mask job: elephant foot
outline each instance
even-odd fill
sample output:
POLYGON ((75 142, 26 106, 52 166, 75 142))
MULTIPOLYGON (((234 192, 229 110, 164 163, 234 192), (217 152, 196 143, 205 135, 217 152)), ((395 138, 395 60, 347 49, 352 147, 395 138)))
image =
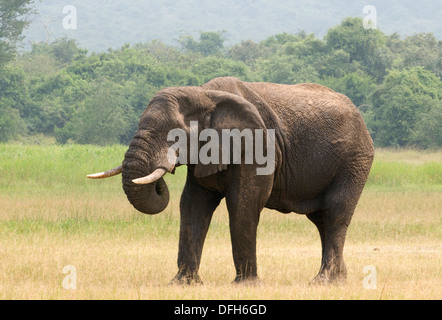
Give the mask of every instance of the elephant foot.
POLYGON ((249 277, 245 277, 237 276, 232 283, 234 284, 250 286, 258 286, 263 284, 263 281, 257 276, 249 277))
POLYGON ((183 285, 181 286, 190 285, 203 285, 203 283, 201 279, 198 274, 190 274, 190 275, 186 273, 178 273, 171 281, 168 285, 183 285))
POLYGON ((317 276, 312 279, 309 283, 311 285, 316 285, 320 286, 329 285, 344 285, 346 282, 346 276, 343 274, 336 274, 332 275, 328 273, 319 273, 317 276))
POLYGON ((322 264, 317 276, 311 280, 309 284, 314 285, 342 285, 346 283, 347 273, 346 267, 343 261, 335 260, 336 261, 329 262, 325 264, 322 264))

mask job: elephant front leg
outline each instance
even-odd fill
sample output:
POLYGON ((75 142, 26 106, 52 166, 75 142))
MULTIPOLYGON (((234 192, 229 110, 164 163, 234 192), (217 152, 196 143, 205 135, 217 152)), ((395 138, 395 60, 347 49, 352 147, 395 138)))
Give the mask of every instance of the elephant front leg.
POLYGON ((215 195, 200 186, 194 182, 190 174, 188 174, 188 179, 182 195, 180 205, 181 217, 179 242, 178 263, 178 272, 171 283, 186 284, 201 283, 201 279, 198 275, 198 271, 201 259, 202 252, 205 239, 211 220, 214 211, 219 204, 221 197, 215 195))
POLYGON ((238 283, 247 282, 255 282, 259 281, 257 269, 256 243, 257 229, 261 212, 270 194, 272 180, 272 176, 251 176, 243 178, 238 174, 240 177, 238 185, 233 186, 226 197, 226 202, 229 213, 230 232, 231 236, 233 258, 236 271, 236 276, 234 282, 238 283))
POLYGON ((256 240, 258 221, 259 219, 257 214, 243 214, 236 212, 230 213, 230 231, 231 237, 233 258, 236 271, 236 276, 234 282, 238 283, 248 281, 253 281, 258 280, 256 250, 256 240))

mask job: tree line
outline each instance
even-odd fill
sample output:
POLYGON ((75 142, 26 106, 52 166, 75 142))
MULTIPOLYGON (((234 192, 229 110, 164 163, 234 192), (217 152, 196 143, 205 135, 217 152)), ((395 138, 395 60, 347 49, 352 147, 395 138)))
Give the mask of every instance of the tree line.
POLYGON ((376 145, 383 147, 404 147, 437 148, 442 146, 442 42, 430 33, 420 33, 402 38, 397 34, 387 35, 376 29, 364 29, 362 18, 346 18, 338 26, 330 28, 323 40, 305 32, 276 34, 260 42, 246 40, 229 47, 224 46, 224 32, 201 32, 197 39, 190 35, 180 37, 176 46, 167 45, 159 40, 131 45, 96 53, 80 48, 74 40, 65 38, 49 44, 34 43, 31 51, 18 55, 12 61, 0 62, 0 141, 4 142, 38 134, 53 136, 59 144, 72 143, 105 145, 118 143, 127 144, 137 128, 139 117, 154 94, 164 87, 200 85, 217 76, 233 76, 245 81, 261 81, 288 84, 311 82, 322 84, 348 96, 361 111, 376 145))

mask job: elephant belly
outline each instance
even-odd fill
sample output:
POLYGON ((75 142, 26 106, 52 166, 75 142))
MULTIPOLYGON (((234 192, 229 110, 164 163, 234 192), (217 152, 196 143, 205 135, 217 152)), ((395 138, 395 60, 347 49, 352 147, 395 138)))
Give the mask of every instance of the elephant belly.
MULTIPOLYGON (((309 214, 321 209, 325 192, 330 184, 335 174, 331 168, 328 172, 324 169, 316 169, 317 176, 313 175, 305 175, 297 174, 297 172, 303 173, 308 172, 307 164, 305 167, 301 167, 297 170, 292 172, 291 179, 278 179, 274 185, 270 196, 266 204, 266 207, 278 210, 283 213, 289 213, 294 212, 300 214, 309 214)), ((282 177, 288 176, 287 174, 283 174, 282 177)))
POLYGON ((314 198, 310 199, 303 200, 281 199, 280 196, 278 200, 276 196, 270 196, 265 206, 267 208, 276 210, 283 213, 289 213, 293 212, 299 214, 309 214, 319 210, 321 207, 323 201, 322 196, 318 196, 314 198))

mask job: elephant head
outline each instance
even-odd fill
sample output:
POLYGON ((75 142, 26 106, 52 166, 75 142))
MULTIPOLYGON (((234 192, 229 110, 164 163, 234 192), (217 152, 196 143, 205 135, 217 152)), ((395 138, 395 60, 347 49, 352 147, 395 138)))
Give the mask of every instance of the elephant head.
MULTIPOLYGON (((191 121, 198 121, 198 132, 204 129, 211 128, 219 132, 223 129, 253 129, 264 128, 264 123, 256 107, 240 96, 222 91, 210 90, 199 87, 184 87, 180 88, 167 88, 162 90, 152 99, 141 117, 138 128, 125 155, 123 163, 116 168, 105 172, 87 176, 92 179, 106 178, 122 173, 123 188, 131 204, 139 211, 146 214, 158 214, 167 207, 169 200, 169 191, 163 177, 167 172, 173 172, 176 165, 190 164, 177 162, 177 154, 170 156, 170 148, 173 143, 167 139, 169 131, 176 129, 182 129, 188 136, 191 131, 190 125, 191 121)), ((208 176, 226 168, 222 162, 205 164, 199 163, 195 165, 194 172, 196 176, 201 177, 208 176)), ((187 157, 188 162, 192 155, 188 152, 187 157)))

